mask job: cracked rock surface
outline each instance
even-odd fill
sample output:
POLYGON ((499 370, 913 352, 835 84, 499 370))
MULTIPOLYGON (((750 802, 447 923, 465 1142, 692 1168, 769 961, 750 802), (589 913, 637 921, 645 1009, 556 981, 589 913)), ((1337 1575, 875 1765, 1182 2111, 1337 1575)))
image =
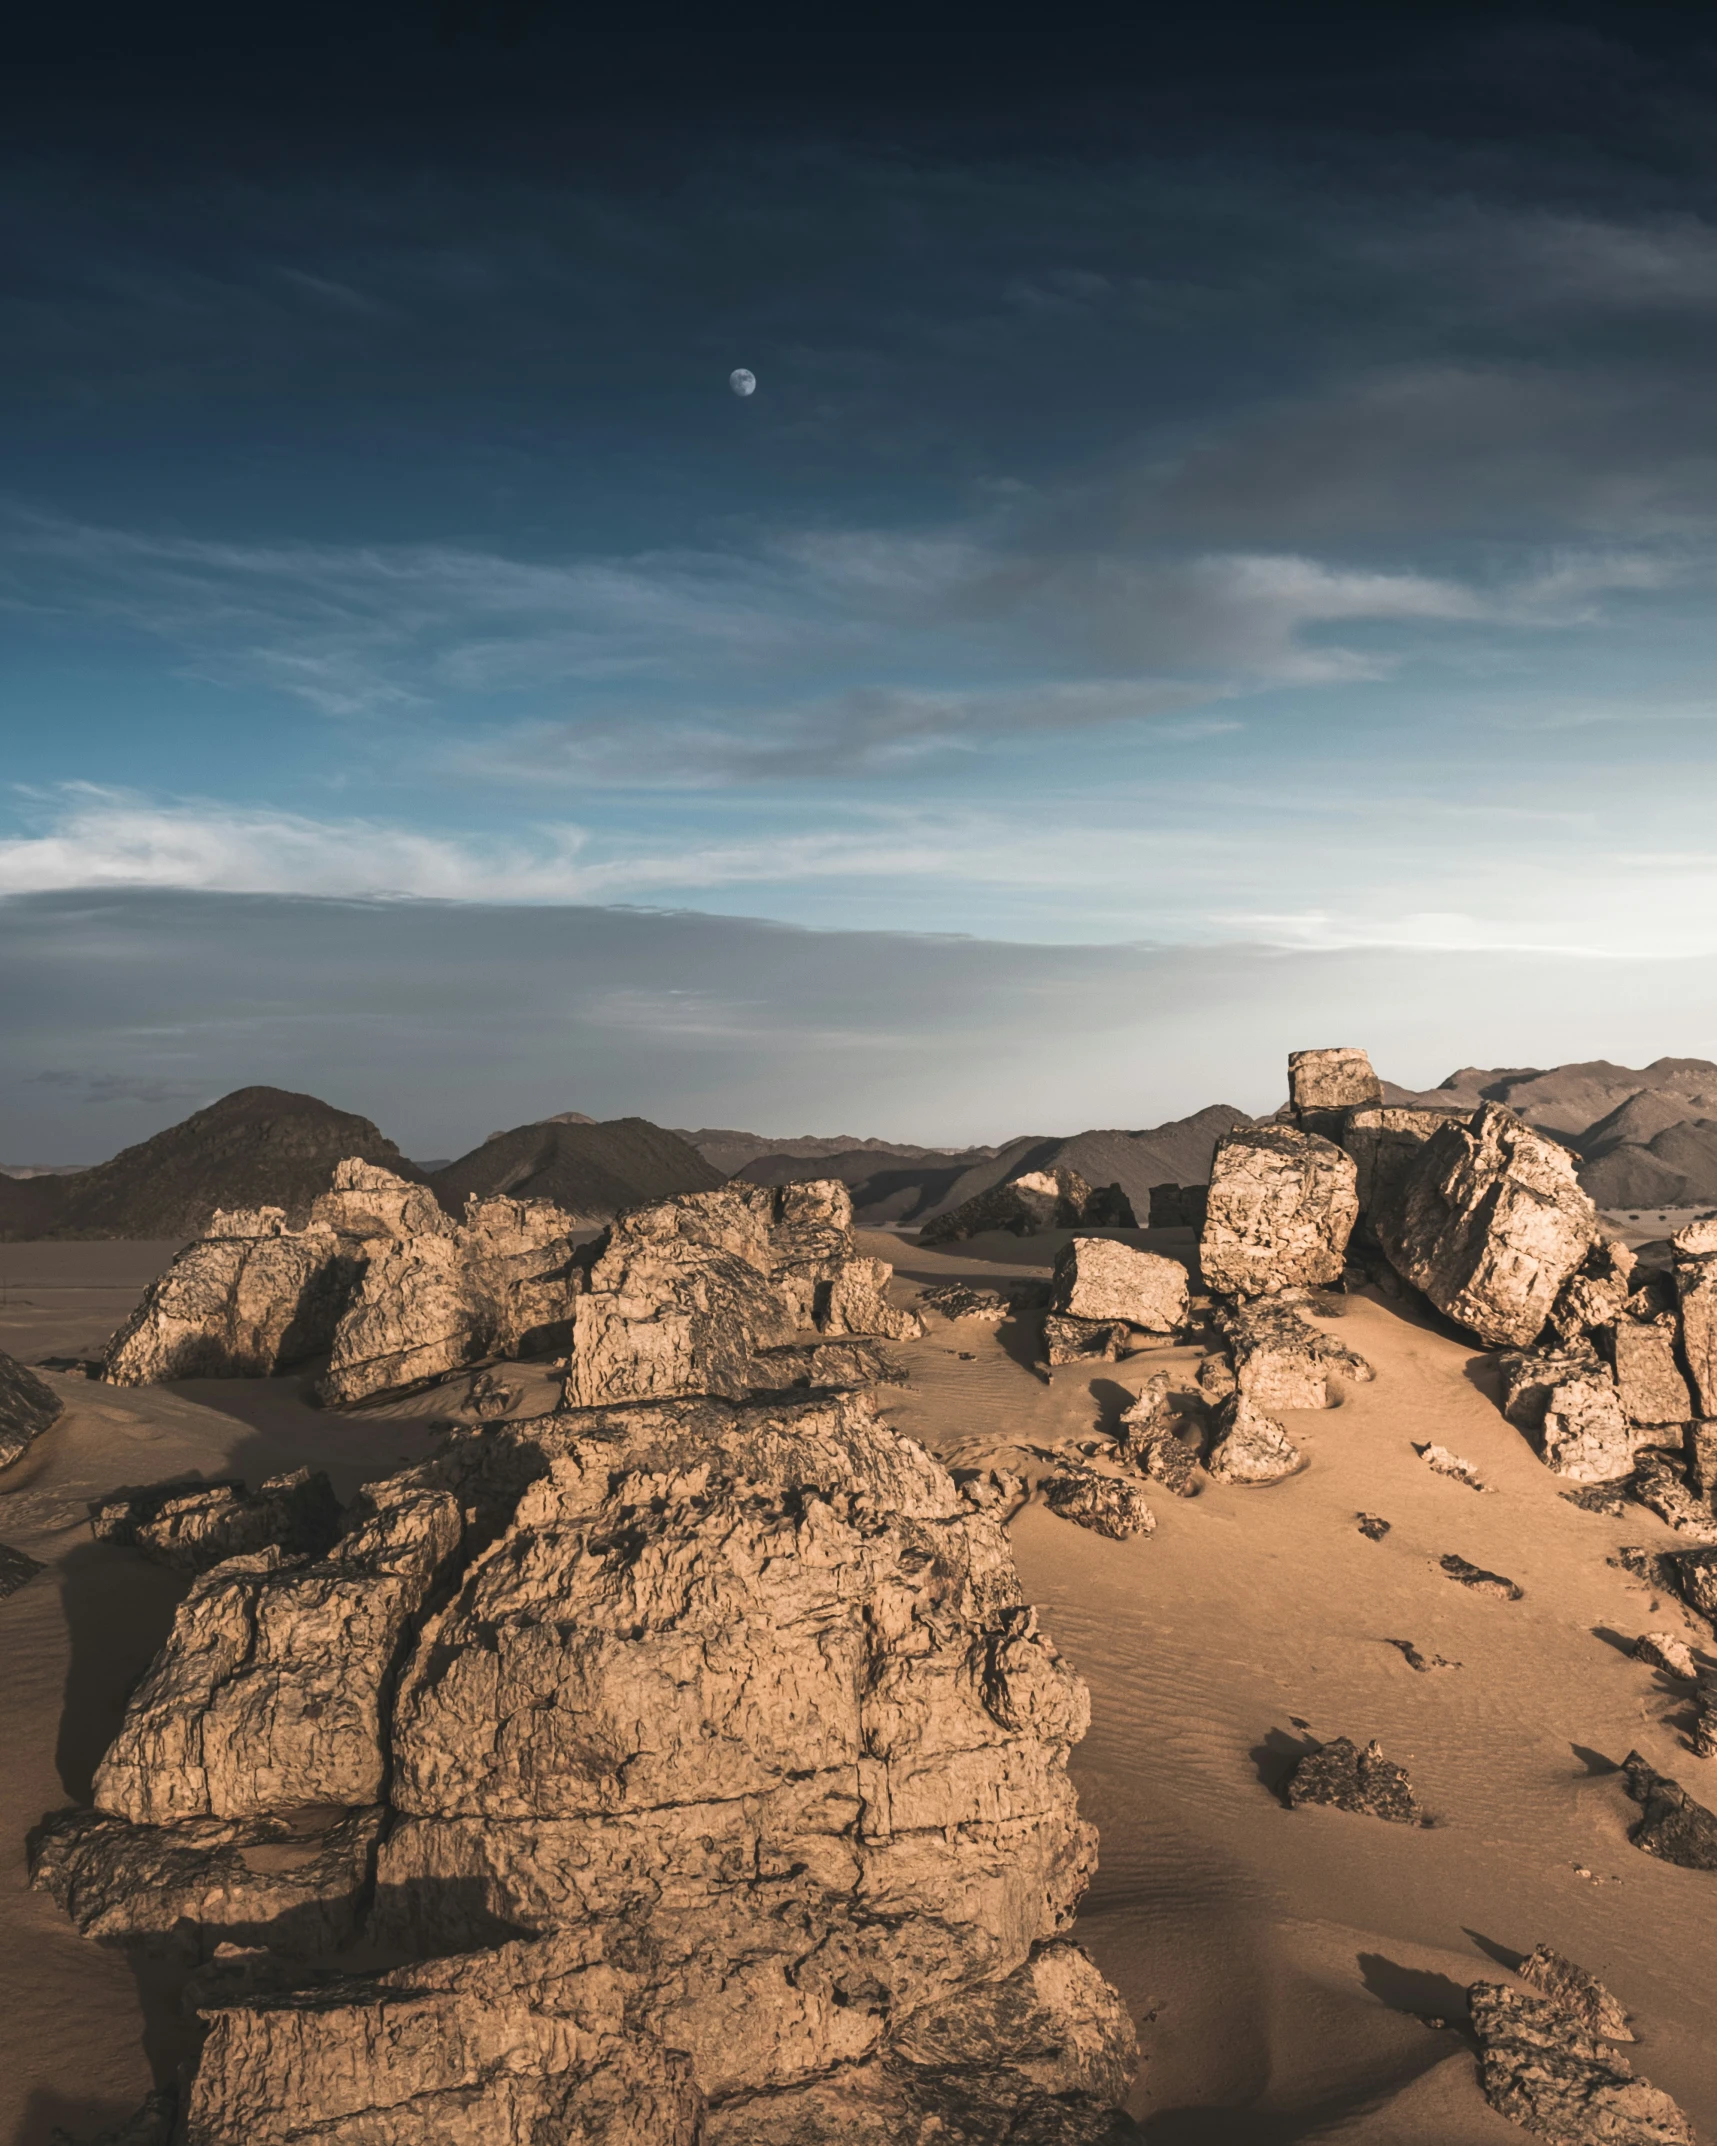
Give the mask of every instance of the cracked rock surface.
POLYGON ((1223 1136, 1213 1158, 1206 1217, 1200 1241, 1200 1261, 1206 1287, 1223 1295, 1249 1297, 1336 1282, 1342 1277, 1347 1244, 1358 1216, 1355 1168, 1350 1156, 1321 1136, 1275 1124, 1248 1127, 1223 1136))
POLYGON ((1356 1352, 1311 1324, 1295 1304, 1266 1299, 1219 1308, 1214 1317, 1228 1344, 1239 1393, 1259 1408, 1322 1409, 1330 1404, 1329 1379, 1333 1374, 1366 1384, 1376 1377, 1372 1366, 1356 1352))
POLYGON ((1178 1261, 1106 1238, 1075 1238, 1057 1254, 1052 1277, 1052 1311, 1074 1319, 1118 1322, 1162 1334, 1174 1334, 1187 1323, 1189 1286, 1187 1269, 1178 1261))
POLYGON ((1469 2016, 1479 2044, 1481 2085, 1490 2105, 1512 2121, 1563 2146, 1697 2146, 1695 2132, 1670 2096, 1634 2075, 1628 2060, 1584 2027, 1576 2011, 1555 1998, 1527 1996, 1498 1983, 1478 1983, 1468 1993, 1469 2016))
POLYGON ((1341 1736, 1301 1756, 1285 1784, 1285 1797, 1291 1808, 1314 1803, 1403 1824, 1420 1824, 1421 1816, 1405 1770, 1386 1759, 1375 1740, 1361 1750, 1349 1739, 1341 1736))
POLYGON ((58 1394, 38 1375, 6 1353, 0 1351, 0 1469, 7 1468, 23 1457, 33 1442, 58 1419, 64 1407, 58 1394))

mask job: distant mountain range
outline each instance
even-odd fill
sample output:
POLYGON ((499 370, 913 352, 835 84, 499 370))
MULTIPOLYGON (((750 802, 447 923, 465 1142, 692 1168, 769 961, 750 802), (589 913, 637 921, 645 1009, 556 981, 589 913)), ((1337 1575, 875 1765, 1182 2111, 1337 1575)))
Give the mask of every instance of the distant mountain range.
MULTIPOLYGON (((101 1164, 77 1171, 21 1165, 0 1173, 0 1238, 188 1239, 203 1231, 216 1207, 280 1206, 299 1224, 343 1157, 358 1156, 430 1185, 451 1214, 472 1194, 547 1198, 591 1224, 626 1206, 716 1186, 733 1174, 763 1185, 834 1175, 852 1187, 857 1218, 870 1226, 919 1223, 1021 1173, 1066 1165, 1095 1186, 1119 1183, 1143 1221, 1152 1185, 1203 1183, 1220 1135, 1250 1118, 1222 1103, 1154 1128, 1021 1136, 1000 1145, 952 1149, 845 1136, 771 1137, 728 1128, 673 1132, 636 1117, 597 1122, 575 1111, 493 1134, 467 1155, 429 1170, 409 1160, 372 1122, 306 1095, 257 1086, 239 1091, 101 1164)), ((1462 1068, 1434 1090, 1412 1091, 1384 1083, 1386 1101, 1461 1111, 1498 1100, 1578 1155, 1580 1180, 1599 1207, 1613 1211, 1717 1206, 1717 1063, 1664 1057, 1639 1071, 1602 1060, 1554 1068, 1462 1068)))

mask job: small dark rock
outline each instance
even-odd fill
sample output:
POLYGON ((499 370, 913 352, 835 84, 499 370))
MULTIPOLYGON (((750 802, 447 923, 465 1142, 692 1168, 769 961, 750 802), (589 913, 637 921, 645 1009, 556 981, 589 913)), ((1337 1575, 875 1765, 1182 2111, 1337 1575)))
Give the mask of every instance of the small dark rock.
POLYGON ((1391 1530, 1391 1523, 1377 1516, 1361 1512, 1356 1515, 1358 1531, 1372 1541, 1381 1541, 1391 1530))
POLYGON ((35 1439, 51 1426, 64 1410, 60 1396, 31 1370, 6 1353, 0 1351, 0 1470, 10 1466, 23 1457, 35 1439))
POLYGON ((0 1601, 15 1593, 45 1567, 14 1547, 0 1543, 0 1601))
POLYGON ((1093 1321, 1052 1314, 1044 1320, 1045 1359, 1051 1367, 1087 1361, 1116 1361, 1132 1347, 1134 1337, 1130 1325, 1123 1322, 1093 1321))
POLYGON ((1481 1568, 1452 1553, 1440 1558, 1441 1568, 1446 1575, 1475 1592, 1506 1601, 1517 1601, 1523 1598, 1524 1590, 1507 1578, 1481 1568))
POLYGON ((242 1481, 178 1482, 121 1491, 91 1505, 91 1527, 96 1539, 138 1549, 154 1560, 193 1576, 229 1559, 278 1545, 292 1554, 322 1556, 339 1535, 341 1509, 325 1473, 303 1469, 265 1481, 255 1496, 248 1495, 242 1481))
POLYGON ((1399 1823, 1418 1824, 1423 1822, 1405 1771, 1384 1758, 1375 1740, 1362 1751, 1344 1736, 1314 1749, 1298 1760, 1284 1787, 1289 1807, 1318 1804, 1399 1823))
POLYGON ((923 1289, 917 1300, 918 1307, 936 1312, 947 1320, 974 1319, 999 1322, 1009 1316, 1010 1298, 1000 1290, 953 1282, 932 1285, 923 1289))
POLYGON ((1439 1654, 1426 1657, 1412 1641, 1396 1639, 1385 1642, 1401 1652, 1409 1667, 1418 1673, 1429 1673, 1436 1670, 1460 1668, 1461 1664, 1443 1657, 1439 1654))
POLYGON ((1630 1831, 1629 1840, 1644 1852, 1686 1869, 1717 1871, 1717 1815, 1692 1798, 1674 1779, 1658 1774, 1637 1751, 1629 1753, 1623 1764, 1628 1794, 1642 1807, 1643 1815, 1630 1831))

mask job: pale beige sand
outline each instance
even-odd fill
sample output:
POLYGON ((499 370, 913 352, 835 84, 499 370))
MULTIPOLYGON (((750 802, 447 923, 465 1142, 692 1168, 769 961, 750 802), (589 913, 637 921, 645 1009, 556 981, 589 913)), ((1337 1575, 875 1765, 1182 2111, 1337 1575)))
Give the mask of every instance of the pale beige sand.
MULTIPOLYGON (((1084 1809, 1102 1828, 1102 1865, 1080 1932, 1134 2008, 1148 2060, 1134 2101, 1154 2146, 1334 2139, 1386 2146, 1478 2146, 1526 2137, 1483 2104, 1466 2043, 1417 2019, 1453 2008, 1465 1983, 1496 1970, 1481 1941, 1521 1952, 1545 1940, 1605 1977, 1636 2015, 1636 2063, 1717 2140, 1717 1877, 1656 1865, 1625 1841, 1633 1808, 1603 1765, 1634 1745, 1717 1807, 1717 1768, 1685 1751, 1668 1688, 1601 1636, 1688 1625, 1604 1559, 1624 1542, 1669 1546, 1669 1532, 1643 1511, 1618 1522, 1577 1511, 1469 1374, 1471 1350, 1365 1299, 1339 1329, 1380 1372, 1335 1411, 1289 1419, 1312 1466, 1275 1489, 1154 1497, 1155 1537, 1112 1544, 1030 1506, 1013 1531, 1027 1591, 1093 1692, 1094 1727, 1073 1761, 1084 1809), (1423 1832, 1322 1811, 1286 1812, 1260 1781, 1253 1753, 1299 1718, 1320 1735, 1379 1736, 1440 1822, 1423 1832), (1515 1606, 1469 1596, 1435 1567, 1450 1549, 1515 1578, 1528 1592, 1515 1606), (1431 1438, 1474 1461, 1496 1490, 1484 1497, 1424 1469, 1411 1443, 1431 1438), (1390 1639, 1460 1660, 1460 1670, 1415 1675, 1390 1639), (1360 1508, 1394 1523, 1380 1545, 1355 1530, 1360 1508)), ((23 1891, 22 1834, 46 1811, 87 1790, 88 1774, 181 1590, 136 1555, 90 1544, 83 1501, 114 1484, 193 1470, 260 1475, 302 1459, 331 1468, 341 1493, 424 1448, 432 1396, 387 1415, 340 1419, 308 1408, 295 1381, 213 1383, 121 1393, 64 1378, 69 1414, 0 1485, 0 1537, 55 1565, 0 1607, 0 1859, 0 2139, 45 2146, 52 2123, 87 2129, 133 2106, 181 2041, 163 1989, 140 1992, 123 1961, 73 1936, 51 1903, 23 1891)), ((994 1458, 1030 1476, 1159 1365, 1191 1367, 1188 1350, 1041 1375, 1010 1330, 934 1319, 924 1341, 901 1348, 915 1383, 883 1397, 892 1419, 957 1465, 994 1458)), ((0 1273, 18 1276, 0 1345, 28 1356, 90 1348, 128 1305, 149 1264, 140 1247, 0 1246, 0 1273), (67 1309, 78 1277, 106 1277, 112 1296, 67 1309), (38 1297, 39 1328, 15 1318, 24 1294, 38 1297)), ((880 1232, 866 1242, 910 1280, 1043 1274, 1058 1240, 1001 1238, 929 1253, 880 1232)), ((1141 1241, 1184 1252, 1191 1236, 1161 1232, 1141 1241)))

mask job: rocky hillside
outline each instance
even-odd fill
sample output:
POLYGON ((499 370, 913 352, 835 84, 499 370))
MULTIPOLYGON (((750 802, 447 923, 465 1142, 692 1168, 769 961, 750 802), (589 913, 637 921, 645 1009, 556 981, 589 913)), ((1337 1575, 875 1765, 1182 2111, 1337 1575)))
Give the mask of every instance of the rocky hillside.
MULTIPOLYGON (((868 1158, 871 1168, 877 1168, 886 1157, 906 1162, 934 1163, 961 1157, 987 1157, 997 1152, 989 1147, 962 1149, 934 1147, 843 1134, 830 1136, 767 1136, 740 1130, 704 1128, 696 1130, 675 1129, 676 1136, 692 1146, 726 1177, 743 1173, 756 1182, 801 1181, 787 1176, 754 1176, 749 1166, 755 1163, 847 1162, 852 1157, 868 1158)), ((856 1181, 839 1170, 830 1169, 810 1175, 842 1176, 844 1182, 856 1181)))
POLYGON ((444 1206, 457 1215, 470 1196, 546 1199, 578 1222, 601 1222, 626 1207, 679 1194, 710 1190, 723 1183, 723 1174, 678 1135, 637 1117, 597 1122, 568 1115, 493 1134, 478 1148, 433 1174, 430 1181, 444 1206))
POLYGON ((0 1238, 189 1239, 203 1233, 216 1209, 283 1207, 290 1225, 302 1224, 315 1201, 329 1189, 337 1162, 356 1157, 418 1182, 422 1174, 372 1122, 309 1096, 264 1086, 244 1088, 102 1164, 72 1174, 0 1181, 0 1238))

